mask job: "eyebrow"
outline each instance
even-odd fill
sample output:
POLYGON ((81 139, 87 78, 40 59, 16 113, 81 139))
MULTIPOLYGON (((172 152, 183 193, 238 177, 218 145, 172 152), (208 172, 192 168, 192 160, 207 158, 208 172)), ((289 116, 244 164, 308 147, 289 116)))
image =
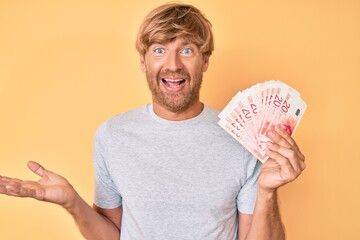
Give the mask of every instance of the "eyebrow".
MULTIPOLYGON (((183 46, 190 45, 198 46, 196 44, 190 41, 184 41, 179 45, 183 46)), ((167 42, 155 42, 150 45, 150 46, 157 45, 161 45, 163 46, 169 43, 172 43, 169 41, 167 42)))

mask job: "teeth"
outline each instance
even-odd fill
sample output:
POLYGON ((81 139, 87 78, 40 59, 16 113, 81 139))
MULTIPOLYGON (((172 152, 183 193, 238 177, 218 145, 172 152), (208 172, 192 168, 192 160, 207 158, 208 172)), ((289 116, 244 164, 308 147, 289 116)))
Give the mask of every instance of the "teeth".
POLYGON ((179 82, 183 80, 184 79, 164 79, 165 81, 172 82, 179 82))

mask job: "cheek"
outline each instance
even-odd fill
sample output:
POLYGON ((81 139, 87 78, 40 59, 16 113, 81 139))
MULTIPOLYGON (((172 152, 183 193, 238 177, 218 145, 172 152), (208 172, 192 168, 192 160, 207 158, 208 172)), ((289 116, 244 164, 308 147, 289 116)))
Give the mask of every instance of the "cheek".
POLYGON ((194 64, 189 64, 186 68, 189 73, 194 76, 198 76, 203 73, 203 68, 202 64, 196 64, 192 63, 194 64))
POLYGON ((161 69, 161 64, 159 63, 147 63, 146 66, 146 71, 148 75, 155 76, 160 72, 162 68, 161 69))

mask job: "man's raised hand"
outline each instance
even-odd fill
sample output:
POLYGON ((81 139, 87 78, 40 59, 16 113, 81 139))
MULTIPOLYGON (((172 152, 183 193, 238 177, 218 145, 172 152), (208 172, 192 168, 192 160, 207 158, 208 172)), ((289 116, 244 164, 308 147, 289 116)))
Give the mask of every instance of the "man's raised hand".
POLYGON ((305 158, 294 140, 286 130, 286 128, 280 126, 274 131, 270 131, 268 137, 274 142, 268 142, 267 145, 268 149, 267 154, 270 158, 263 164, 261 173, 259 177, 259 187, 264 190, 269 191, 274 191, 281 186, 292 181, 298 177, 305 168, 305 158))

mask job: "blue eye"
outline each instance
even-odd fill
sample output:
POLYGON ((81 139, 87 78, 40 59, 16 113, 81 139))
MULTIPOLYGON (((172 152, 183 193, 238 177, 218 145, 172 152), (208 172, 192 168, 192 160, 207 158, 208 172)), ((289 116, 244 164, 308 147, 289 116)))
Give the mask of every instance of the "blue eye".
POLYGON ((162 48, 155 48, 154 51, 155 54, 162 54, 166 51, 162 48))
POLYGON ((182 53, 188 55, 192 53, 193 52, 192 49, 188 48, 186 48, 182 50, 182 53))

